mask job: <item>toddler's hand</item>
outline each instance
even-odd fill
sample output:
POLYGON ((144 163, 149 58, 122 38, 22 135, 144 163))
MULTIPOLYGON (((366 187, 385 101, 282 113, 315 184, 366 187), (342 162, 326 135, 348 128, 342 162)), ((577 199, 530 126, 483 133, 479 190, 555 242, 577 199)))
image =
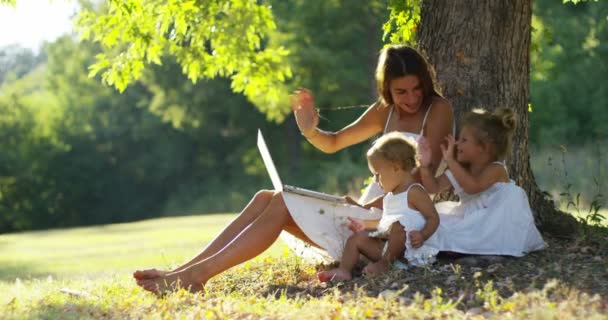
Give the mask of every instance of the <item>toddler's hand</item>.
POLYGON ((410 231, 408 235, 410 239, 411 244, 414 248, 418 248, 421 247, 424 242, 424 239, 420 231, 410 231))
POLYGON ((353 233, 357 233, 361 231, 365 230, 365 225, 362 220, 350 217, 346 217, 349 221, 348 227, 353 233))
POLYGON ((429 144, 423 136, 421 136, 417 139, 418 143, 418 158, 421 167, 429 167, 431 163, 432 150, 431 149, 429 144))
POLYGON ((343 198, 346 202, 346 203, 357 206, 361 206, 357 201, 353 199, 349 196, 343 196, 343 198))

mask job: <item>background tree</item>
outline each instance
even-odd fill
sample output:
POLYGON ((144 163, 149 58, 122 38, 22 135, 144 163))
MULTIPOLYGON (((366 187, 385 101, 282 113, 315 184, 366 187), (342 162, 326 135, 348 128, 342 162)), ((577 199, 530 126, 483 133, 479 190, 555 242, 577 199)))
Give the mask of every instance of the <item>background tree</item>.
MULTIPOLYGON (((219 73, 212 79, 202 75, 196 83, 184 76, 189 70, 170 48, 172 40, 143 40, 143 48, 159 41, 166 44, 157 62, 146 60, 148 56, 126 55, 132 49, 123 40, 136 38, 137 22, 148 23, 147 17, 112 20, 107 11, 122 4, 116 1, 97 8, 82 2, 91 17, 99 15, 115 26, 93 33, 99 43, 80 42, 66 35, 44 46, 38 54, 19 47, 0 48, 0 138, 3 153, 0 157, 0 232, 38 228, 117 222, 167 215, 234 211, 240 209, 257 189, 271 187, 255 146, 255 129, 263 128, 282 176, 291 183, 338 194, 360 191, 367 173, 363 151, 369 146, 364 143, 331 155, 322 154, 302 139, 291 117, 281 118, 289 112, 289 104, 263 105, 273 110, 253 108, 253 98, 234 93, 234 72, 219 73), (143 70, 122 93, 100 83, 101 75, 90 77, 90 67, 104 51, 108 59, 122 55, 143 70), (118 34, 115 47, 104 44, 118 34)), ((532 126, 520 128, 543 153, 553 144, 593 143, 599 153, 606 130, 604 115, 605 89, 600 85, 605 77, 607 2, 562 3, 549 0, 536 0, 531 26, 533 30, 530 44, 522 43, 520 29, 513 39, 502 34, 522 21, 498 22, 498 12, 514 12, 522 2, 495 4, 481 8, 446 7, 463 16, 441 18, 448 32, 435 32, 425 40, 428 54, 439 70, 440 79, 459 113, 473 106, 495 107, 494 103, 509 103, 532 126), (530 45, 531 93, 523 93, 527 80, 517 77, 528 62, 519 54, 506 55, 510 63, 517 61, 522 65, 502 65, 502 60, 483 68, 480 64, 502 54, 499 50, 524 50, 530 45), (461 38, 460 28, 469 33, 464 37, 498 42, 491 47, 461 38), (492 35, 477 35, 481 28, 490 28, 492 35), (527 112, 527 94, 532 102, 533 113, 527 112), (496 79, 495 75, 508 77, 512 84, 496 79)), ((290 53, 279 58, 294 74, 282 84, 285 95, 296 85, 312 88, 321 111, 321 127, 334 130, 354 120, 375 97, 373 71, 382 40, 382 22, 385 28, 385 41, 399 43, 413 42, 417 31, 430 33, 435 16, 420 23, 422 0, 396 0, 386 1, 355 2, 311 0, 255 2, 272 8, 273 28, 259 33, 260 47, 251 49, 252 56, 273 47, 290 53)), ((191 24, 203 19, 214 10, 191 10, 191 1, 170 1, 174 14, 183 9, 191 24)), ((528 151, 519 151, 512 169, 519 181, 528 181, 531 193, 535 188, 526 172, 528 151)), ((533 154, 537 181, 555 192, 563 182, 546 184, 552 172, 539 163, 538 149, 533 154)), ((134 15, 145 15, 164 8, 148 1, 127 1, 134 15)), ((567 170, 580 170, 568 177, 584 177, 583 163, 601 163, 590 155, 567 170)), ((187 27, 189 37, 205 38, 206 29, 187 27)), ((196 52, 184 41, 179 52, 196 52)), ((251 17, 266 11, 252 6, 251 17)), ((602 165, 592 173, 601 181, 602 165)), ((233 20, 220 16, 225 27, 233 20)), ((256 88, 263 97, 266 86, 256 88)), ((238 33, 242 24, 229 29, 238 33)), ((593 185, 588 180, 577 185, 593 185)), ((444 5, 425 1, 425 5, 444 5)))
POLYGON ((500 0, 471 3, 464 0, 445 1, 437 0, 423 0, 417 37, 419 45, 426 51, 435 67, 446 96, 453 104, 457 120, 464 113, 476 107, 483 107, 490 110, 503 106, 513 109, 518 120, 518 126, 514 136, 513 149, 509 162, 510 175, 528 194, 537 221, 543 229, 557 234, 572 233, 575 220, 570 216, 557 211, 553 202, 538 188, 530 166, 528 147, 530 40, 531 30, 532 4, 530 0, 500 0))

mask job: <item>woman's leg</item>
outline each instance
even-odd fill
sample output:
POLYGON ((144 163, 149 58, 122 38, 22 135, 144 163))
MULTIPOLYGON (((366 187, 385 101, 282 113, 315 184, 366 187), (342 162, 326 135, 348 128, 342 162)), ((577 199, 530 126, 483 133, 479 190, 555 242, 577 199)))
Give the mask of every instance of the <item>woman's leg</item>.
POLYGON ((137 281, 146 290, 157 292, 179 287, 188 288, 192 291, 200 291, 205 283, 214 276, 232 267, 248 260, 260 254, 273 244, 285 226, 292 224, 292 219, 285 205, 281 193, 276 193, 263 211, 258 217, 230 242, 213 255, 176 272, 173 272, 157 278, 137 281))
MULTIPOLYGON (((182 270, 198 262, 215 254, 219 251, 231 241, 258 217, 266 209, 276 191, 263 190, 258 192, 236 218, 221 231, 199 254, 186 263, 171 271, 174 272, 182 270)), ((162 271, 154 269, 142 270, 135 271, 133 275, 136 279, 149 279, 158 277, 168 273, 170 271, 162 271)))

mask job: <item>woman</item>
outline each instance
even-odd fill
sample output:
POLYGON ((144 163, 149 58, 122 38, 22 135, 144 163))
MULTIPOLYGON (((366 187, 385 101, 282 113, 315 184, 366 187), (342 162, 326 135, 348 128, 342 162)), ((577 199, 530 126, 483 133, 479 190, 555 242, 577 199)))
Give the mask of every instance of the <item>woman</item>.
MULTIPOLYGON (((326 251, 334 259, 339 259, 344 243, 351 232, 342 224, 346 216, 370 213, 355 211, 357 207, 342 206, 299 195, 264 190, 257 193, 236 219, 229 224, 206 248, 190 261, 170 272, 154 270, 136 271, 133 275, 140 286, 149 291, 160 292, 178 287, 187 288, 191 291, 200 291, 210 278, 236 265, 255 257, 271 246, 283 230, 308 244, 326 251)), ((431 170, 436 171, 441 159, 440 145, 453 130, 453 112, 449 102, 440 95, 435 82, 432 68, 423 56, 413 48, 405 46, 390 46, 381 51, 376 72, 376 76, 379 99, 356 120, 338 132, 329 132, 318 129, 318 116, 311 93, 306 90, 299 90, 292 100, 292 106, 299 128, 308 141, 321 151, 332 153, 368 139, 378 133, 397 131, 414 138, 424 137, 432 151, 431 170)), ((376 207, 381 207, 382 191, 374 182, 366 191, 358 203, 374 203, 376 207)))

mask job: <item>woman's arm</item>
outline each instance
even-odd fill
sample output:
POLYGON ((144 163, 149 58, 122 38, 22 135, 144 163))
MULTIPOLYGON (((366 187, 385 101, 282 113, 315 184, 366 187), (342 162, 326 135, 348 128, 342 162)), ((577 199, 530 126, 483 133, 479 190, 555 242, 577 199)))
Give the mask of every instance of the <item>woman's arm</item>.
POLYGON ((383 108, 378 102, 372 105, 356 120, 342 129, 336 132, 323 131, 318 128, 318 118, 311 93, 306 90, 300 90, 292 101, 292 106, 296 120, 301 131, 308 141, 321 151, 328 153, 333 153, 349 146, 366 140, 382 130, 385 121, 388 115, 388 108, 383 108))
POLYGON ((434 97, 432 103, 432 108, 429 113, 427 120, 423 129, 424 138, 431 150, 431 161, 429 167, 434 176, 442 159, 441 144, 444 143, 446 137, 453 133, 454 119, 453 110, 450 104, 446 99, 439 97, 434 97))
POLYGON ((421 181, 423 185, 429 193, 433 194, 447 190, 452 187, 450 182, 448 178, 443 173, 441 176, 437 177, 432 173, 428 167, 421 167, 420 170, 421 177, 421 181))

